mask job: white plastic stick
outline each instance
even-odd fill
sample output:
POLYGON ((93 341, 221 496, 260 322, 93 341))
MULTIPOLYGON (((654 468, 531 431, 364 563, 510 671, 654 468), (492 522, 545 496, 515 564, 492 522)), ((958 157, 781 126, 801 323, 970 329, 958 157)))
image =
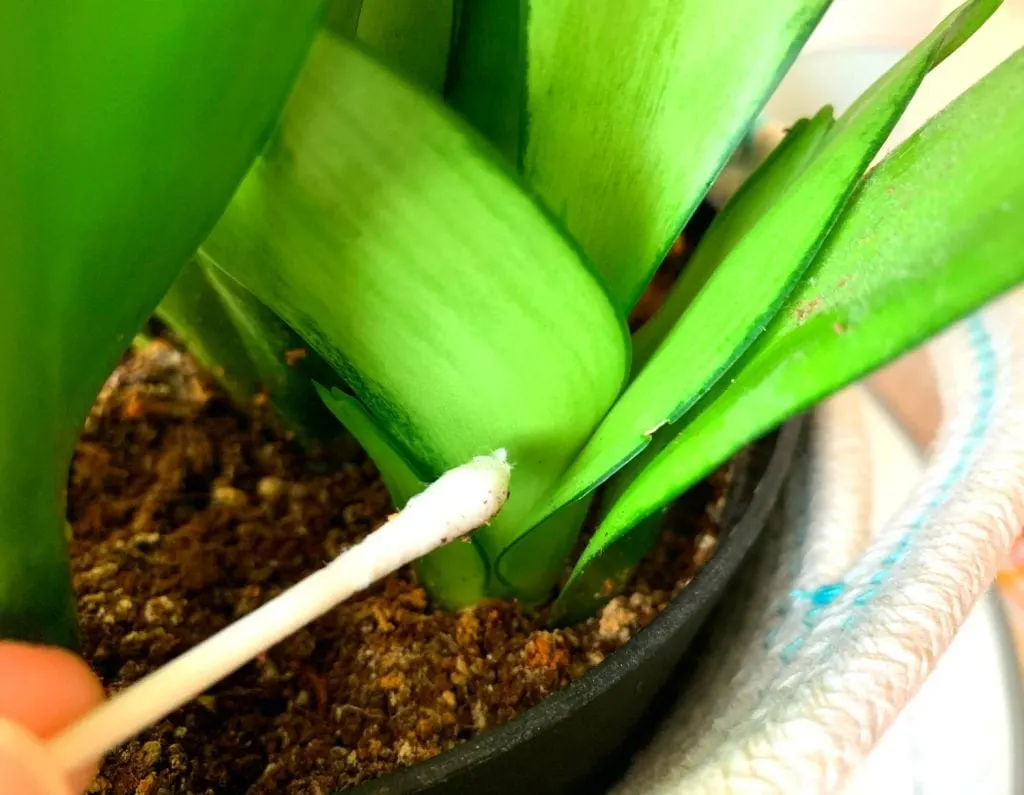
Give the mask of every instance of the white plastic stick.
POLYGON ((47 747, 68 774, 88 767, 104 754, 183 705, 262 652, 379 579, 428 552, 487 523, 498 512, 507 497, 510 468, 503 449, 446 472, 374 533, 298 584, 154 672, 99 707, 52 739, 47 747))

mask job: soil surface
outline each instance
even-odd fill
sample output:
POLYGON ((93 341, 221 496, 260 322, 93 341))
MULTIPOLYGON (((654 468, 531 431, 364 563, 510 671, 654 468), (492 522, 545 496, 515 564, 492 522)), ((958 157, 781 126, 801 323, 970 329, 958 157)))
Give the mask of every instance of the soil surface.
MULTIPOLYGON (((489 603, 455 614, 434 610, 411 570, 401 571, 301 631, 109 757, 89 792, 108 794, 323 795, 431 757, 526 710, 596 666, 652 620, 713 552, 716 526, 711 517, 724 495, 726 475, 719 473, 682 500, 660 542, 627 591, 586 623, 555 631, 514 603, 489 603)), ((102 391, 79 444, 68 487, 73 567, 86 655, 111 692, 127 686, 315 570, 383 521, 390 510, 387 494, 368 460, 337 467, 304 452, 277 431, 263 407, 250 414, 237 411, 188 357, 159 340, 144 350, 129 354, 102 391)))

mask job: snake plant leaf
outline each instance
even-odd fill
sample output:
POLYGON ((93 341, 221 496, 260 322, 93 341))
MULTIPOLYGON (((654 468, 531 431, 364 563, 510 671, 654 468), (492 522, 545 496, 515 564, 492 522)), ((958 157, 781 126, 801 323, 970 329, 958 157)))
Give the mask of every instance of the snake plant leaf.
POLYGON ((427 583, 435 596, 448 605, 468 604, 497 588, 490 562, 526 528, 523 519, 552 487, 621 388, 627 370, 628 344, 625 326, 580 255, 469 127, 437 100, 413 88, 345 41, 326 35, 320 38, 287 106, 275 140, 249 174, 202 250, 293 327, 338 373, 369 416, 396 445, 396 453, 427 481, 479 452, 505 446, 514 467, 509 501, 490 526, 474 535, 472 545, 454 542, 438 552, 449 556, 455 544, 478 551, 470 575, 438 568, 427 583))
POLYGON ((635 302, 681 228, 831 0, 783 0, 769 4, 754 0, 654 0, 577 2, 573 0, 476 0, 464 4, 452 57, 452 79, 447 90, 448 101, 517 165, 530 185, 559 216, 590 257, 623 316, 635 302), (737 39, 749 45, 736 48, 737 39))
POLYGON ((65 546, 64 489, 76 434, 103 381, 187 259, 212 226, 263 143, 303 61, 321 14, 320 0, 236 0, 141 3, 136 0, 55 0, 7 4, 0 32, 0 94, 4 99, 3 134, 0 138, 0 259, 0 359, 4 365, 0 418, 0 634, 70 645, 74 643, 74 612, 65 546))
POLYGON ((322 404, 312 381, 312 377, 329 378, 330 369, 272 312, 241 286, 210 263, 201 254, 187 262, 157 308, 156 314, 185 344, 188 351, 219 380, 236 404, 243 408, 250 407, 258 395, 265 395, 285 429, 290 432, 306 447, 346 458, 356 453, 351 439, 334 417, 322 404))
POLYGON ((453 0, 362 0, 356 30, 356 38, 367 46, 370 52, 384 61, 401 74, 427 89, 438 92, 444 88, 453 33, 453 0))
POLYGON ((640 372, 654 351, 708 280, 722 260, 770 209, 819 151, 822 143, 834 124, 831 107, 826 107, 812 118, 797 121, 758 170, 743 185, 715 217, 686 266, 655 315, 633 335, 633 374, 640 372))
MULTIPOLYGON (((399 451, 399 445, 384 432, 357 399, 338 388, 328 389, 318 385, 321 396, 328 407, 360 443, 376 465, 395 505, 400 508, 413 496, 423 489, 430 480, 415 472, 399 451)), ((448 545, 414 564, 421 581, 429 583, 441 582, 450 583, 447 589, 457 592, 482 592, 486 590, 488 567, 481 567, 481 560, 487 561, 481 551, 471 542, 459 541, 448 545)))
POLYGON ((331 380, 333 371, 305 346, 302 339, 250 293, 211 263, 201 252, 187 262, 154 313, 183 341, 190 354, 218 379, 239 406, 248 408, 259 395, 266 396, 287 429, 294 433, 304 445, 313 448, 337 449, 345 434, 335 418, 322 404, 312 379, 331 380))
POLYGON ((1024 215, 1024 170, 1006 167, 1024 158, 1024 51, 1018 52, 908 139, 868 176, 809 270, 807 279, 749 352, 729 382, 707 397, 686 427, 646 461, 608 513, 576 567, 559 601, 565 617, 594 609, 601 583, 616 572, 604 566, 605 557, 621 566, 623 555, 637 559, 628 530, 692 485, 749 442, 823 398, 891 360, 1004 291, 1024 281, 1024 250, 1019 241, 1024 215))
POLYGON ((521 158, 523 176, 589 255, 623 317, 634 305, 680 231, 828 6, 831 0, 589 0, 546 0, 529 3, 526 15, 526 103, 521 158))
POLYGON ((162 299, 155 313, 185 345, 190 354, 205 368, 216 377, 235 402, 246 406, 259 391, 261 379, 256 367, 248 353, 239 331, 226 313, 220 295, 211 284, 202 266, 191 258, 182 268, 174 282, 162 299))
POLYGON ((665 512, 664 508, 639 521, 631 527, 628 534, 603 547, 597 555, 588 559, 586 563, 578 561, 566 583, 551 606, 548 615, 548 624, 555 627, 575 624, 599 613, 601 607, 625 590, 643 558, 654 548, 665 525, 665 512))
POLYGON ((643 450, 658 431, 678 421, 720 379, 757 338, 801 278, 856 185, 928 71, 967 38, 998 5, 998 0, 976 0, 958 8, 927 38, 870 87, 834 125, 820 145, 819 153, 772 207, 727 254, 675 325, 599 426, 562 481, 547 509, 555 509, 595 488, 643 450))
MULTIPOLYGON (((190 352, 220 379, 237 403, 247 405, 257 393, 266 392, 278 418, 308 448, 325 448, 344 457, 352 453, 349 437, 321 401, 309 376, 325 377, 319 357, 302 348, 301 339, 249 292, 209 264, 189 261, 158 307, 157 314, 185 341, 190 352), (294 363, 286 360, 293 351, 303 357, 294 363), (311 364, 321 365, 319 374, 313 373, 311 364)), ((399 72, 428 89, 442 90, 452 30, 453 0, 333 0, 327 4, 323 26, 335 34, 360 41, 399 72)))
POLYGON ((472 0, 460 3, 445 92, 446 101, 494 145, 513 164, 519 163, 519 146, 524 108, 526 66, 525 61, 524 35, 527 0, 472 0))
POLYGON ((226 319, 232 324, 257 375, 256 391, 267 396, 277 416, 304 446, 344 458, 351 456, 355 451, 350 438, 321 400, 312 379, 331 384, 336 380, 330 367, 314 352, 305 347, 302 339, 266 306, 237 282, 228 276, 200 251, 196 257, 210 288, 218 297, 226 319))
POLYGON ((440 92, 444 86, 448 67, 448 58, 454 33, 455 0, 328 0, 323 21, 324 28, 333 34, 350 40, 362 42, 375 56, 383 60, 402 75, 429 90, 440 92))
POLYGON ((399 452, 399 445, 384 432, 355 397, 346 393, 343 389, 315 382, 315 388, 326 406, 345 427, 349 428, 359 443, 375 463, 395 505, 400 509, 414 496, 425 488, 429 481, 417 474, 399 452))
POLYGON ((322 23, 325 28, 336 35, 352 39, 356 38, 357 29, 364 0, 327 0, 322 23))

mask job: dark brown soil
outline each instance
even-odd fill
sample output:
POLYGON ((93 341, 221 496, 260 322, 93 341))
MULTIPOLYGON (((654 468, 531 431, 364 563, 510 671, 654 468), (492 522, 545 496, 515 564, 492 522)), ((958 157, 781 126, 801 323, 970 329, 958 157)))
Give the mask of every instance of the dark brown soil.
MULTIPOLYGON (((90 792, 128 795, 299 793, 321 795, 433 756, 526 710, 583 674, 648 624, 712 553, 715 527, 709 513, 724 493, 724 474, 688 494, 672 523, 686 533, 667 532, 628 590, 587 623, 554 632, 513 603, 493 603, 455 614, 433 610, 410 570, 402 571, 303 630, 106 759, 90 792)), ((70 481, 69 518, 73 526, 72 557, 86 655, 111 691, 125 687, 312 572, 381 522, 390 511, 387 496, 370 462, 334 467, 308 456, 278 433, 259 406, 251 417, 234 409, 186 356, 159 341, 145 351, 129 355, 102 392, 80 442, 70 481)))

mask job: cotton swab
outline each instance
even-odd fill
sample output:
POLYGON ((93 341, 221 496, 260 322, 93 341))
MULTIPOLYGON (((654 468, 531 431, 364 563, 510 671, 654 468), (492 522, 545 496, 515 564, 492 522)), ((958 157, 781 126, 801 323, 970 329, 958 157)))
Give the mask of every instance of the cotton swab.
POLYGON ((48 749, 67 774, 84 769, 111 750, 197 696, 265 650, 377 580, 430 551, 489 522, 506 501, 511 470, 503 449, 446 472, 367 538, 285 592, 113 697, 49 741, 48 749))

